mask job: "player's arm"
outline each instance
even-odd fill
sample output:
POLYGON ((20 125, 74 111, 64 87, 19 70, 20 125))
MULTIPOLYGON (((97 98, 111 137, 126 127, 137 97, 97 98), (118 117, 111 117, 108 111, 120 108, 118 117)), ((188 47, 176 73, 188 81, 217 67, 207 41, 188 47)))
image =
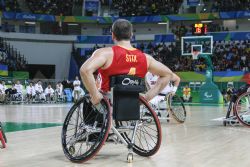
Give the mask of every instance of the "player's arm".
POLYGON ((174 75, 173 73, 168 67, 157 61, 152 57, 148 55, 146 55, 147 59, 148 67, 148 71, 158 76, 160 76, 159 77, 156 83, 145 95, 145 99, 149 101, 150 100, 160 93, 171 80, 173 80, 174 75))
POLYGON ((94 105, 99 103, 102 98, 102 96, 98 90, 95 83, 95 79, 93 73, 97 70, 105 65, 107 61, 107 57, 111 55, 109 54, 112 54, 112 49, 108 48, 103 48, 95 51, 89 59, 82 65, 80 69, 80 73, 82 81, 83 82, 85 87, 88 91, 91 97, 91 100, 94 105))
POLYGON ((174 73, 173 72, 173 76, 171 81, 175 82, 174 83, 174 87, 178 87, 180 83, 180 77, 174 73))
POLYGON ((173 96, 176 92, 178 88, 180 81, 180 77, 178 76, 174 73, 173 72, 173 76, 171 81, 175 82, 174 83, 174 86, 172 90, 172 94, 173 96))
POLYGON ((151 89, 150 88, 150 82, 149 84, 150 81, 148 76, 148 72, 145 77, 145 85, 147 90, 151 89))

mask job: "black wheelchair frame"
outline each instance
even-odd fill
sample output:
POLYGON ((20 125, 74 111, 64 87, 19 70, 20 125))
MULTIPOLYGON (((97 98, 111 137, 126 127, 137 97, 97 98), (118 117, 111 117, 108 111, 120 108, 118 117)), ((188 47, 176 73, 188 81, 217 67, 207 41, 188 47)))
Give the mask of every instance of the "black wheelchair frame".
POLYGON ((128 148, 129 152, 127 156, 127 160, 129 163, 133 161, 133 152, 141 156, 145 156, 146 157, 154 155, 160 148, 162 135, 160 122, 156 114, 144 98, 139 96, 139 92, 143 91, 141 84, 143 79, 131 76, 117 76, 111 78, 111 102, 105 97, 98 106, 93 106, 88 96, 85 96, 79 100, 73 105, 68 114, 63 125, 62 134, 61 138, 63 150, 66 157, 73 162, 85 162, 95 156, 109 138, 112 138, 115 143, 122 143, 128 148), (113 116, 111 110, 111 105, 113 105, 113 116))
POLYGON ((250 114, 250 93, 249 89, 244 89, 239 92, 235 92, 232 96, 229 104, 226 116, 223 121, 223 125, 226 126, 229 124, 230 125, 236 125, 240 123, 245 126, 250 127, 250 120, 247 120, 246 117, 250 117, 245 115, 249 112, 250 114))

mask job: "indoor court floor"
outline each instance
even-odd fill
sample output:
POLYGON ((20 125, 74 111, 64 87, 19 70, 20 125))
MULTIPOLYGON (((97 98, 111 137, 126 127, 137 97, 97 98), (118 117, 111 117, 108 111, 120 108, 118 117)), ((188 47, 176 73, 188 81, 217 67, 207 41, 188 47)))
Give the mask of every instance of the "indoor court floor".
POLYGON ((250 129, 242 126, 230 126, 224 127, 221 121, 214 121, 214 119, 225 116, 227 107, 223 106, 186 106, 187 110, 187 121, 183 124, 179 124, 172 121, 169 123, 163 120, 161 125, 163 133, 162 144, 158 153, 150 158, 141 157, 134 154, 134 161, 130 165, 126 160, 128 151, 122 144, 106 143, 95 158, 83 164, 72 163, 64 156, 61 145, 61 126, 64 119, 72 104, 36 104, 32 105, 0 105, 0 120, 7 126, 8 130, 7 135, 8 141, 6 149, 0 149, 0 167, 71 167, 84 166, 93 167, 103 166, 126 167, 146 167, 150 166, 155 167, 224 167, 250 167, 250 146, 249 142, 250 136, 250 129))

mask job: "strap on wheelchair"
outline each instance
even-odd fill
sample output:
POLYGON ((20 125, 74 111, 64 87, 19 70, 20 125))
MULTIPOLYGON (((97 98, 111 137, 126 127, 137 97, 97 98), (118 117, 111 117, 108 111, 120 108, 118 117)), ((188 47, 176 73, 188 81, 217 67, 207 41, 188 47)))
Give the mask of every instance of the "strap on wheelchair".
POLYGON ((110 79, 110 86, 112 91, 113 97, 112 102, 113 100, 113 116, 114 120, 121 121, 135 120, 139 120, 140 118, 140 110, 139 97, 139 93, 144 91, 145 89, 144 79, 135 76, 123 75, 119 75, 117 76, 112 76, 110 79))

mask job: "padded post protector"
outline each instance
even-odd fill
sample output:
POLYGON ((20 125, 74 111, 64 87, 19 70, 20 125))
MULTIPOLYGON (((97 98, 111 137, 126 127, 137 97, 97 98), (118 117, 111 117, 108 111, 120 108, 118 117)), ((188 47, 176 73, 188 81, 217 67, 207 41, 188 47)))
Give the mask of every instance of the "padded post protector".
POLYGON ((111 77, 110 81, 110 85, 113 90, 113 119, 119 121, 139 120, 140 118, 140 108, 139 97, 139 93, 144 91, 145 89, 145 85, 143 79, 135 76, 121 75, 117 76, 115 76, 111 77))

